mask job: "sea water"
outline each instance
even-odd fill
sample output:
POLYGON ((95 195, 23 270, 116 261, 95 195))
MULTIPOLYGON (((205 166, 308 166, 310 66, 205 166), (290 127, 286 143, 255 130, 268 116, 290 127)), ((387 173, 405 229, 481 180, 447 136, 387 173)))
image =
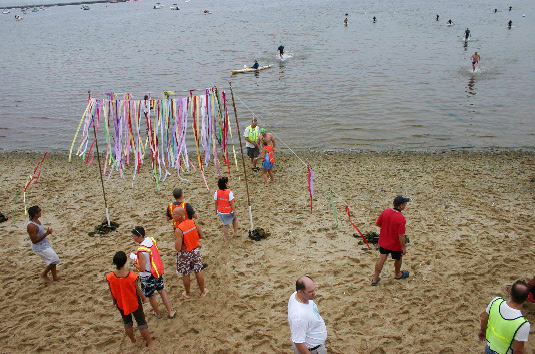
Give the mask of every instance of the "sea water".
MULTIPOLYGON (((294 149, 333 150, 429 150, 468 148, 535 148, 535 67, 532 63, 535 51, 535 1, 516 0, 510 13, 505 2, 498 14, 486 0, 392 1, 275 0, 271 1, 213 0, 179 1, 180 12, 169 9, 176 0, 159 0, 164 9, 153 10, 155 2, 144 0, 121 3, 90 4, 90 11, 82 11, 79 5, 50 7, 48 11, 28 12, 22 21, 14 21, 15 9, 0 18, 0 150, 67 151, 86 105, 89 90, 94 97, 102 97, 104 92, 131 93, 139 100, 147 93, 158 99, 165 90, 181 90, 202 89, 213 86, 229 92, 229 82, 233 83, 238 114, 243 130, 255 113, 261 124, 294 149), (261 65, 274 64, 273 68, 254 74, 231 75, 230 70, 252 65, 255 59, 261 65), (477 72, 472 72, 470 57, 476 50, 482 56, 477 72), (286 60, 277 59, 279 44, 293 56, 286 60), (467 27, 472 31, 468 42, 461 40, 467 27), (505 28, 510 19, 515 25, 514 29, 505 28), (342 24, 348 12, 348 27, 342 24), (450 17, 455 25, 445 26, 450 17)), ((19 0, 0 0, 0 6, 21 5, 19 0)), ((28 4, 47 3, 51 0, 24 0, 28 4)))

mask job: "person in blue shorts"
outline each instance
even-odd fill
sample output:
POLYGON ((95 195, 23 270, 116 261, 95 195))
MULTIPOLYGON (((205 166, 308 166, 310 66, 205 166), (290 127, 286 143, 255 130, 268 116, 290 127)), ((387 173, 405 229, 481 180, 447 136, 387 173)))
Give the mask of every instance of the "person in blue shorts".
POLYGON ((274 154, 273 145, 268 145, 268 141, 264 138, 262 142, 261 153, 261 157, 263 157, 263 161, 262 165, 264 182, 266 187, 269 185, 268 174, 272 183, 275 181, 273 172, 274 162, 274 154))

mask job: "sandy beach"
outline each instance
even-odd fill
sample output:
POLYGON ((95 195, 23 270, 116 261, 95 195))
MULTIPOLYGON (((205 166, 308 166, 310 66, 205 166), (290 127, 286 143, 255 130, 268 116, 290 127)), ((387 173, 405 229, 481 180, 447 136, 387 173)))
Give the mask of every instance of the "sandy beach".
MULTIPOLYGON (((198 170, 183 174, 184 181, 171 174, 158 191, 150 173, 150 162, 147 158, 132 187, 132 166, 122 180, 116 171, 105 186, 111 219, 121 225, 116 231, 105 235, 87 235, 106 218, 97 164, 85 165, 79 157, 68 163, 67 156, 53 153, 44 160, 39 181, 28 188, 25 205, 42 207, 42 223, 55 229, 48 239, 62 261, 57 270, 64 280, 46 285, 38 277, 45 265, 31 249, 26 229, 22 189, 43 153, 0 153, 0 211, 10 219, 0 224, 2 279, 1 295, 0 353, 271 353, 292 353, 286 305, 299 275, 310 274, 318 288, 316 301, 329 331, 326 345, 330 353, 483 353, 484 345, 477 340, 479 317, 493 296, 505 296, 504 287, 518 279, 533 278, 535 187, 535 151, 484 151, 311 153, 299 157, 313 168, 316 176, 313 209, 310 213, 306 165, 292 154, 276 154, 275 183, 265 188, 261 172, 252 173, 246 160, 255 227, 267 229, 272 236, 257 242, 246 238, 249 227, 245 181, 241 167, 232 166, 230 187, 235 192, 241 235, 225 244, 212 197, 217 187, 217 175, 212 164, 206 169, 207 189, 198 170), (115 251, 133 252, 136 248, 130 233, 134 225, 144 226, 148 235, 158 239, 166 270, 164 278, 172 306, 179 312, 174 320, 150 317, 150 304, 143 305, 151 333, 160 343, 148 350, 136 329, 137 343, 132 344, 125 335, 119 313, 112 304, 105 275, 113 269, 111 261, 115 251), (209 294, 200 299, 196 283, 192 281, 192 299, 182 299, 183 284, 175 269, 174 239, 171 225, 164 217, 174 187, 184 188, 185 200, 194 206, 207 239, 201 241, 203 261, 209 266, 203 271, 209 294), (386 262, 379 287, 369 286, 379 251, 364 251, 344 210, 347 203, 352 213, 352 219, 362 232, 379 231, 374 220, 399 194, 412 198, 405 212, 410 243, 403 267, 411 272, 409 280, 394 281, 392 260, 386 262), (330 189, 334 190, 338 227, 330 203, 330 189)), ((522 312, 532 324, 530 340, 526 345, 526 353, 535 353, 535 304, 526 303, 522 312)), ((161 311, 165 310, 158 296, 161 311)))

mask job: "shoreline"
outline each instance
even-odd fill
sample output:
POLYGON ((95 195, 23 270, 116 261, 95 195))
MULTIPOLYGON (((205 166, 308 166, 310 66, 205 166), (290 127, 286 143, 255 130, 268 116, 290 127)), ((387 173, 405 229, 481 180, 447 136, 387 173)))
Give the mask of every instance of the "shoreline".
MULTIPOLYGON (((331 152, 299 154, 315 170, 315 195, 310 213, 306 166, 290 153, 275 154, 275 183, 265 188, 261 173, 253 173, 246 162, 254 225, 266 229, 272 236, 257 242, 247 239, 249 222, 244 174, 232 165, 230 186, 235 195, 241 236, 224 244, 220 222, 214 214, 213 196, 218 176, 212 164, 205 170, 208 191, 199 172, 184 173, 180 181, 173 172, 157 189, 150 173, 150 158, 146 160, 132 187, 132 166, 126 167, 124 179, 115 171, 105 185, 111 219, 121 226, 108 235, 88 235, 105 217, 98 166, 88 166, 77 156, 68 164, 67 154, 50 154, 41 166, 40 181, 27 189, 26 203, 42 207, 44 225, 55 229, 49 240, 62 261, 57 270, 63 281, 44 286, 37 277, 45 266, 31 250, 26 232, 21 190, 44 153, 0 153, 2 212, 11 219, 0 224, 4 247, 0 254, 3 268, 17 267, 17 272, 7 272, 0 294, 6 303, 0 312, 7 320, 2 337, 5 352, 122 352, 141 353, 146 351, 136 329, 137 343, 131 344, 124 332, 118 311, 112 306, 104 275, 112 270, 111 258, 117 250, 129 253, 135 248, 129 231, 138 224, 158 240, 165 267, 165 284, 171 304, 178 314, 175 320, 158 320, 150 315, 150 304, 143 305, 151 333, 159 342, 157 351, 193 353, 288 353, 291 349, 287 319, 287 302, 298 276, 309 274, 317 284, 317 304, 328 328, 328 353, 450 353, 483 351, 483 346, 477 339, 479 316, 493 296, 505 296, 504 286, 533 276, 531 235, 535 226, 535 151, 454 151, 429 153, 400 151, 392 152, 338 153, 331 152), (185 200, 194 206, 207 239, 201 241, 203 262, 209 265, 203 272, 209 295, 198 298, 196 282, 192 281, 192 300, 182 299, 183 283, 175 271, 174 238, 163 213, 175 187, 184 188, 185 200), (392 198, 402 193, 412 199, 405 211, 409 249, 402 266, 411 273, 405 281, 394 281, 392 261, 387 260, 378 287, 369 286, 378 251, 363 251, 345 210, 347 202, 352 220, 362 232, 378 231, 374 221, 383 209, 391 206, 392 198), (334 190, 334 215, 329 190, 334 190)), ((526 303, 522 314, 533 324, 535 317, 535 304, 526 303)), ((526 342, 527 353, 535 350, 535 341, 526 342)), ((164 308, 158 296, 160 311, 164 308)))

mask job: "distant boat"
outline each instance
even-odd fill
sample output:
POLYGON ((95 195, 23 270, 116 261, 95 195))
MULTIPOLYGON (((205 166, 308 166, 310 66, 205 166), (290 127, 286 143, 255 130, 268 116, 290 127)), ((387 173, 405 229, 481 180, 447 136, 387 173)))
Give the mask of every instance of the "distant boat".
POLYGON ((87 5, 82 5, 81 8, 83 10, 90 10, 89 6, 87 5))
POLYGON ((164 8, 164 5, 160 4, 161 3, 156 3, 156 5, 154 5, 153 9, 160 9, 164 8))
POLYGON ((264 70, 273 67, 273 64, 268 64, 270 65, 260 66, 256 69, 249 67, 248 68, 245 64, 243 69, 233 70, 231 70, 232 75, 233 74, 244 73, 255 73, 261 71, 259 70, 264 70))
POLYGON ((174 5, 170 6, 170 9, 173 10, 180 10, 180 9, 177 4, 172 4, 174 5))
POLYGON ((4 9, 2 13, 4 14, 8 14, 11 12, 7 9, 4 9))
POLYGON ((190 2, 190 0, 185 0, 186 3, 190 2))
POLYGON ((32 12, 38 12, 39 10, 37 8, 33 8, 32 12))

